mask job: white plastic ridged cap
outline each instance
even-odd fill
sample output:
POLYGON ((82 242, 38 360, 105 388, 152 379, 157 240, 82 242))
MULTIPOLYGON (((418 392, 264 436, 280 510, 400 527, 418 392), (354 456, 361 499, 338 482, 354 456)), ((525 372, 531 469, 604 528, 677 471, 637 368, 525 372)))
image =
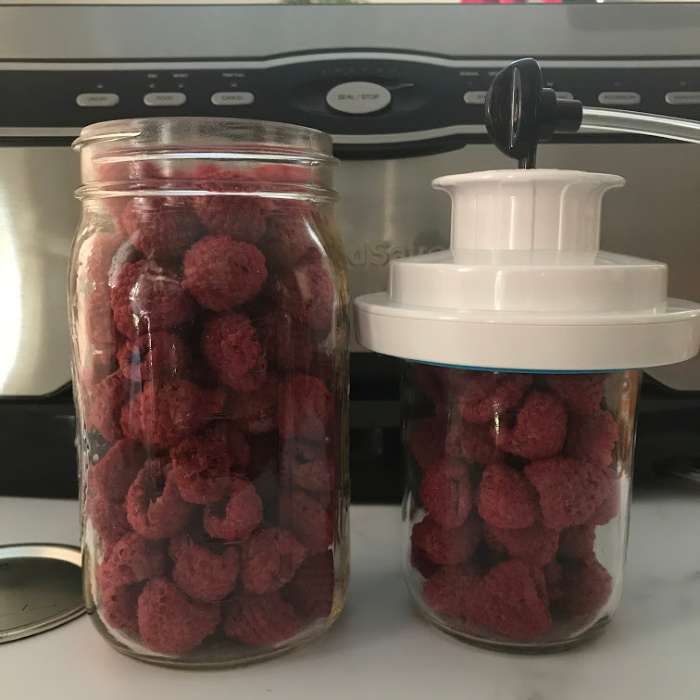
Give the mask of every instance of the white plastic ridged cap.
POLYGON ((602 197, 608 189, 624 185, 624 179, 614 175, 554 170, 504 170, 449 176, 436 179, 432 185, 449 193, 453 201, 451 247, 446 251, 391 262, 388 292, 360 297, 354 302, 358 342, 372 350, 409 359, 450 365, 517 370, 596 370, 648 367, 678 362, 696 355, 700 344, 700 306, 667 298, 667 267, 661 263, 599 251, 602 197))

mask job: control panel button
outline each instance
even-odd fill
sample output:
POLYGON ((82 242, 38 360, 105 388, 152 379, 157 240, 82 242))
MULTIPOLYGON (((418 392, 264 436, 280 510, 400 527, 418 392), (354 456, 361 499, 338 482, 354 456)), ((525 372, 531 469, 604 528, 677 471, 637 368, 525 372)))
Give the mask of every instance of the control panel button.
POLYGON ((625 106, 638 105, 641 101, 641 97, 639 93, 627 91, 608 91, 602 92, 598 95, 598 100, 601 105, 614 106, 625 106))
POLYGON ((254 104, 255 98, 254 93, 249 92, 220 92, 214 93, 211 97, 212 104, 219 106, 237 106, 254 104))
POLYGON ((673 92, 668 92, 665 96, 665 101, 670 105, 695 105, 700 104, 700 91, 677 91, 673 92))
POLYGON ((143 101, 146 106, 153 107, 174 107, 184 105, 187 99, 186 94, 179 92, 153 92, 144 95, 143 101))
POLYGON ((119 102, 119 95, 112 93, 82 93, 77 96, 76 101, 77 105, 81 107, 111 107, 116 106, 119 102))
POLYGON ((469 91, 464 94, 464 103, 472 105, 484 105, 486 99, 487 91, 469 91))
POLYGON ((375 83, 363 81, 356 81, 340 84, 332 88, 326 95, 326 102, 334 110, 348 114, 369 114, 382 110, 391 103, 391 93, 384 87, 375 83))
POLYGON ((574 97, 573 93, 566 91, 555 91, 556 97, 559 99, 569 100, 573 100, 575 98, 574 97))

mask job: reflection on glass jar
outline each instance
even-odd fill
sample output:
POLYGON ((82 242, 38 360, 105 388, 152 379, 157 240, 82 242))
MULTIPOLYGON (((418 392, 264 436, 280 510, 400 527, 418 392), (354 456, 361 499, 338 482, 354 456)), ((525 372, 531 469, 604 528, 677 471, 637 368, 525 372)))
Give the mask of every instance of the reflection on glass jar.
POLYGON ((550 651, 575 645, 602 630, 616 610, 621 592, 625 557, 636 405, 640 373, 536 374, 477 371, 406 362, 403 397, 407 488, 404 512, 406 530, 404 566, 409 589, 421 613, 440 628, 481 646, 522 651, 550 651))
POLYGON ((239 120, 203 119, 150 119, 100 124, 86 128, 79 139, 84 185, 79 192, 84 214, 73 249, 70 299, 82 501, 86 600, 97 628, 119 651, 151 662, 183 666, 227 666, 268 657, 317 637, 337 618, 344 600, 348 574, 347 510, 349 498, 347 462, 347 291, 345 261, 333 221, 331 140, 321 133, 298 127, 239 120))

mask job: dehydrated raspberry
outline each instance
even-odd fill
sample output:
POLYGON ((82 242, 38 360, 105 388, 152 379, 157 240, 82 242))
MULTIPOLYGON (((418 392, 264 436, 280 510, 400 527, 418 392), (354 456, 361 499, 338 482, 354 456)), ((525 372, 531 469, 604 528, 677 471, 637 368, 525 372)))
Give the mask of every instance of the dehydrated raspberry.
POLYGON ((233 481, 228 499, 209 505, 205 509, 203 521, 204 529, 212 537, 234 542, 247 539, 261 523, 263 513, 262 502, 253 485, 246 479, 236 477, 233 481))
POLYGON ((293 484, 308 491, 326 493, 333 490, 335 481, 335 465, 332 456, 328 454, 328 446, 323 443, 315 443, 299 440, 289 440, 284 443, 284 449, 282 457, 282 466, 283 474, 289 478, 293 484))
POLYGON ((122 428, 120 424, 120 417, 126 396, 127 388, 120 372, 115 372, 92 387, 87 402, 87 418, 88 428, 95 427, 107 441, 114 442, 123 437, 122 428))
POLYGON ((291 604, 283 601, 277 591, 261 595, 243 593, 233 598, 225 605, 224 616, 224 631, 230 637, 249 645, 258 646, 276 645, 296 635, 301 630, 301 622, 291 604))
POLYGON ((233 422, 245 433, 261 434, 275 430, 277 426, 278 385, 275 378, 269 378, 257 391, 249 392, 237 392, 230 397, 228 403, 228 413, 233 422))
POLYGON ((539 522, 525 528, 513 529, 500 528, 485 522, 484 531, 486 540, 490 547, 497 550, 505 550, 510 557, 522 560, 537 566, 542 566, 550 562, 556 553, 559 540, 559 531, 547 528, 539 522))
POLYGON ((193 298, 183 289, 179 280, 164 269, 151 261, 142 260, 134 263, 126 262, 114 276, 110 295, 115 324, 118 330, 130 339, 134 339, 142 334, 159 330, 166 330, 188 322, 194 318, 196 307, 193 298))
POLYGON ((88 499, 87 506, 87 515, 91 522, 93 527, 103 541, 108 547, 115 543, 131 530, 126 515, 124 504, 111 501, 99 496, 88 499))
POLYGON ((117 367, 117 359, 113 352, 108 351, 97 352, 92 355, 81 372, 80 381, 83 390, 89 390, 108 376, 116 371, 117 367))
POLYGON ((588 462, 595 466, 604 468, 610 466, 612 461, 612 452, 618 439, 618 428, 613 415, 606 411, 597 411, 588 415, 572 418, 566 442, 566 453, 571 457, 588 462))
POLYGON ((413 546, 411 550, 410 560, 411 566, 425 578, 429 578, 435 574, 441 567, 430 559, 423 550, 413 546))
POLYGON ((137 603, 141 589, 140 585, 132 586, 120 586, 102 591, 102 606, 101 613, 105 624, 114 629, 131 633, 138 632, 137 603))
POLYGON ((421 469, 427 469, 435 462, 444 458, 447 427, 444 422, 436 418, 422 420, 413 426, 410 433, 409 443, 411 451, 421 469))
POLYGON ((314 247, 314 232, 313 209, 307 202, 290 201, 284 203, 278 202, 273 210, 267 218, 266 230, 261 246, 265 252, 279 268, 287 268, 292 265, 314 247))
POLYGON ((152 258, 162 263, 180 261, 187 250, 203 233, 202 227, 193 210, 190 199, 186 197, 152 196, 133 197, 125 206, 121 218, 122 225, 130 237, 131 243, 148 258, 152 258))
POLYGON ((598 411, 605 392, 604 384, 607 374, 554 374, 545 376, 545 381, 563 402, 568 410, 573 414, 589 414, 598 411))
POLYGON ((527 374, 515 374, 482 372, 471 377, 459 400, 460 411, 464 419, 476 423, 484 423, 493 420, 494 416, 512 408, 520 402, 532 382, 532 377, 527 374))
POLYGON ((581 525, 565 528, 561 533, 558 554, 563 557, 579 559, 584 559, 593 555, 594 545, 596 536, 595 531, 595 527, 590 525, 581 525))
POLYGON ((608 478, 604 471, 585 462, 568 458, 558 457, 548 460, 533 462, 525 467, 524 472, 528 480, 537 490, 544 523, 548 528, 559 529, 585 523, 607 495, 606 482, 608 478))
POLYGON ((172 583, 163 578, 158 578, 148 582, 139 598, 137 612, 141 642, 145 647, 161 654, 172 655, 184 654, 199 645, 204 639, 215 631, 221 619, 221 610, 219 605, 196 603, 191 601, 172 583))
POLYGON ((110 288, 105 284, 98 284, 87 299, 85 313, 85 327, 88 340, 95 348, 108 348, 113 349, 117 343, 117 332, 114 326, 110 301, 110 288))
POLYGON ((250 592, 260 594, 278 590, 292 579, 303 560, 306 552, 305 547, 297 541, 290 531, 267 526, 256 533, 242 545, 242 554, 243 564, 241 580, 245 588, 250 592))
POLYGON ((539 516, 539 510, 536 491, 528 481, 516 470, 501 463, 495 463, 485 468, 479 490, 478 505, 478 512, 484 520, 497 527, 508 529, 516 529, 529 527, 535 523, 539 516))
POLYGON ((109 282, 115 269, 120 263, 124 262, 118 254, 119 250, 128 241, 124 230, 120 228, 112 233, 102 233, 91 237, 90 251, 87 260, 87 276, 98 285, 109 282))
POLYGON ((159 449, 166 449, 172 447, 185 438, 203 427, 223 410, 225 396, 222 391, 204 389, 187 380, 177 379, 163 382, 155 381, 144 383, 142 393, 133 398, 121 411, 121 426, 126 436, 159 449))
POLYGON ((165 555, 162 542, 146 539, 135 532, 127 532, 114 546, 109 556, 102 564, 98 570, 98 581, 103 589, 111 589, 120 586, 133 584, 162 575, 165 567, 165 555))
POLYGON ((335 298, 333 282, 329 274, 320 264, 304 263, 303 258, 298 267, 283 271, 279 278, 279 303, 282 309, 292 315, 295 319, 316 329, 327 329, 332 324, 335 298))
POLYGON ((126 509, 129 522, 136 532, 148 539, 163 539, 172 537, 182 530, 189 518, 191 511, 191 505, 182 500, 173 476, 171 464, 165 458, 157 458, 146 461, 128 491, 126 499, 126 509))
POLYGON ((310 554, 316 554, 324 551, 333 543, 334 525, 330 509, 306 493, 298 489, 294 489, 280 494, 279 505, 280 515, 279 519, 282 526, 288 526, 297 539, 307 548, 310 554))
POLYGON ((469 605, 469 600, 475 587, 479 583, 481 576, 477 567, 473 564, 468 563, 458 565, 444 566, 428 579, 423 588, 423 599, 431 610, 437 614, 458 617, 463 616, 469 605))
POLYGON ((510 638, 521 640, 534 639, 548 631, 552 625, 546 597, 542 595, 543 578, 534 574, 533 569, 520 560, 513 559, 498 564, 477 584, 472 588, 467 603, 467 618, 469 622, 510 638))
POLYGON ((434 464, 424 475, 419 488, 419 496, 425 507, 436 522, 444 527, 453 528, 462 525, 466 520, 472 507, 472 492, 468 469, 463 464, 445 459, 434 464))
POLYGON ((594 558, 582 559, 571 559, 562 561, 562 598, 555 603, 557 611, 570 615, 585 615, 598 612, 608 601, 612 592, 612 578, 608 571, 594 558))
POLYGON ((192 200, 197 216, 212 235, 226 235, 236 240, 255 243, 263 236, 265 229, 265 216, 270 208, 269 202, 264 198, 246 193, 253 193, 260 189, 259 184, 246 182, 247 176, 243 173, 224 169, 213 164, 201 164, 188 176, 194 180, 193 186, 214 194, 195 196, 192 200))
POLYGON ((414 526, 411 538, 412 550, 420 549, 427 555, 429 559, 438 564, 457 564, 465 561, 471 557, 476 550, 481 538, 481 523, 478 518, 473 515, 460 526, 453 528, 442 528, 430 515, 414 526))
POLYGON ((142 466, 146 456, 145 451, 139 443, 132 440, 124 439, 116 442, 107 452, 99 462, 89 467, 88 475, 90 486, 95 488, 99 495, 108 500, 119 502, 124 500, 129 489, 142 466))
POLYGON ((175 563, 172 574, 173 580, 181 590, 195 600, 210 603, 219 602, 232 593, 236 586, 240 570, 240 555, 237 547, 231 545, 225 546, 219 551, 213 551, 194 542, 188 534, 182 532, 170 545, 170 555, 175 563))
POLYGON ((183 376, 191 363, 191 353, 190 349, 183 339, 176 335, 165 331, 157 331, 139 336, 135 341, 126 341, 118 353, 118 360, 120 369, 125 379, 135 382, 141 382, 155 379, 165 380, 183 376))
POLYGON ((491 427, 491 435, 498 447, 510 453, 530 460, 547 458, 558 454, 563 447, 567 428, 567 415, 563 404, 553 395, 535 390, 528 395, 522 407, 515 416, 515 423, 511 429, 504 420, 491 427))
POLYGON ((267 378, 267 365, 263 350, 255 330, 247 317, 237 313, 230 313, 211 318, 204 325, 201 342, 202 352, 209 365, 219 374, 222 382, 238 391, 253 391, 261 387, 267 378))
POLYGON ((182 497, 185 501, 202 505, 214 503, 231 493, 235 478, 234 470, 242 472, 248 464, 250 454, 248 444, 238 431, 230 426, 215 426, 198 435, 187 437, 170 451, 173 465, 173 476, 182 497))
POLYGON ((334 400, 333 396, 324 383, 316 377, 299 374, 295 374, 280 382, 278 400, 278 422, 280 435, 285 438, 303 438, 313 440, 321 440, 333 432, 334 418, 334 400))
POLYGON ((184 257, 185 278, 182 284, 203 307, 216 311, 230 311, 255 297, 262 288, 267 278, 267 270, 264 256, 257 247, 251 244, 233 240, 227 236, 207 236, 194 244, 184 257))
POLYGON ((330 550, 306 559, 302 562, 289 586, 289 599, 298 615, 303 619, 310 620, 330 617, 333 607, 335 578, 333 554, 330 550))
POLYGON ((595 510, 592 516, 588 519, 587 524, 601 526, 606 524, 619 515, 621 503, 620 481, 619 477, 611 478, 607 481, 607 494, 601 503, 595 510))
POLYGON ((462 455, 467 461, 475 463, 483 467, 497 460, 499 456, 499 451, 486 426, 465 421, 458 422, 459 438, 459 443, 462 455))

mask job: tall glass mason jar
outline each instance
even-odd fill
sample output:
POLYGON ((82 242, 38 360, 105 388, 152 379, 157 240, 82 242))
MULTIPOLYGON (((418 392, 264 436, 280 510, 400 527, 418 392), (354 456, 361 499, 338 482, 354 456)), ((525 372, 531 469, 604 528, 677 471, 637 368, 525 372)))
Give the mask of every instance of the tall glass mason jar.
POLYGON ((85 127, 74 145, 81 155, 83 216, 73 247, 70 278, 70 313, 81 491, 85 598, 95 626, 115 649, 139 659, 170 666, 207 667, 236 665, 271 657, 320 636, 340 614, 348 581, 348 303, 345 258, 333 221, 332 144, 328 135, 298 126, 234 119, 153 118, 108 122, 85 127))
POLYGON ((617 608, 621 593, 626 550, 639 371, 567 374, 476 371, 405 362, 403 398, 406 470, 404 571, 410 592, 421 613, 431 622, 449 633, 481 646, 522 652, 551 651, 575 645, 603 630, 617 608))

